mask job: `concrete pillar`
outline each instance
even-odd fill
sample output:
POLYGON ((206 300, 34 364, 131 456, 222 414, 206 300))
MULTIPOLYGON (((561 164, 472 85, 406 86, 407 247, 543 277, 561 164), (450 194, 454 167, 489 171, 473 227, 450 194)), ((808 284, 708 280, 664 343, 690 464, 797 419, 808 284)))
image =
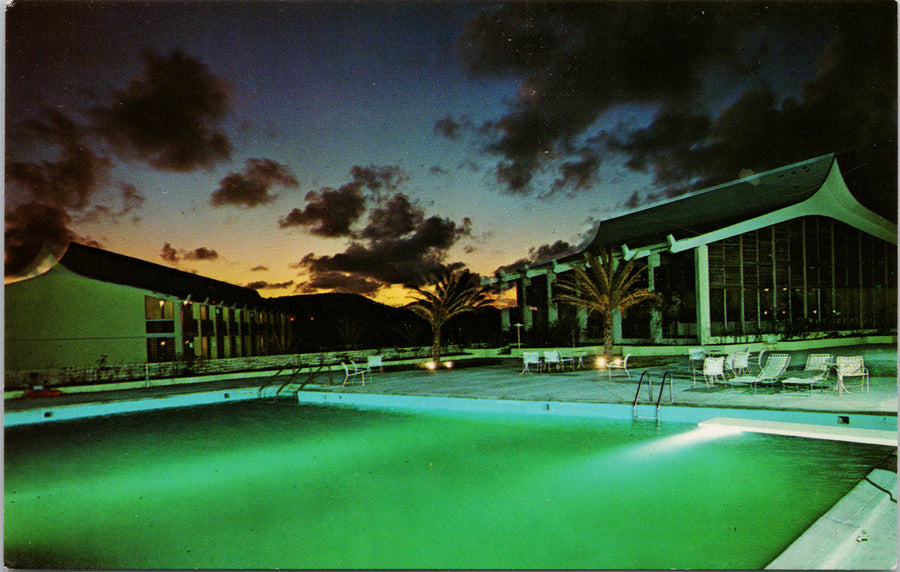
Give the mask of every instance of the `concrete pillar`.
POLYGON ((711 322, 708 248, 706 244, 698 246, 694 249, 695 259, 696 297, 697 303, 697 326, 698 340, 701 345, 711 343, 711 322))
POLYGON ((553 272, 548 272, 546 276, 547 277, 546 284, 547 308, 548 324, 552 326, 558 322, 558 305, 553 299, 552 292, 553 290, 552 285, 556 278, 556 274, 553 272))
MULTIPOLYGON (((663 334, 662 327, 662 309, 658 306, 653 306, 651 310, 650 323, 650 335, 652 343, 657 344, 662 343, 663 334)), ((648 258, 648 286, 651 291, 656 291, 655 276, 655 269, 660 266, 660 256, 658 252, 652 252, 648 258)))
POLYGON ((187 302, 179 300, 174 302, 173 313, 174 323, 175 333, 174 331, 176 353, 175 360, 179 359, 183 354, 184 350, 183 321, 183 310, 186 303, 187 302))
POLYGON ((521 286, 522 299, 519 302, 521 308, 522 318, 522 322, 526 331, 530 331, 533 324, 532 312, 528 302, 527 291, 528 286, 530 286, 531 282, 530 278, 524 275, 521 279, 522 288, 521 286))

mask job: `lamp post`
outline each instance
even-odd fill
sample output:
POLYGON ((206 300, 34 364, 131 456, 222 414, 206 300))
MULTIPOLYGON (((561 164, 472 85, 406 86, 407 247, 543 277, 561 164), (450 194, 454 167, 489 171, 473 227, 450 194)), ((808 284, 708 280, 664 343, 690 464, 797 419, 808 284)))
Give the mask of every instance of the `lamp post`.
POLYGON ((517 323, 513 325, 517 328, 517 345, 520 350, 521 348, 521 329, 524 325, 521 323, 517 323))

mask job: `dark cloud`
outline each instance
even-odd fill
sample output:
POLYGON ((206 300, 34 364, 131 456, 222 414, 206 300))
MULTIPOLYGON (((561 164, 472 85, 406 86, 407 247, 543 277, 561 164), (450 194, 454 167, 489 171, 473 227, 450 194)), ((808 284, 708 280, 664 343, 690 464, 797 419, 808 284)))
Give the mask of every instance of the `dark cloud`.
POLYGON ((69 243, 75 236, 69 228, 71 218, 64 209, 59 206, 30 202, 5 212, 5 276, 20 275, 35 259, 45 245, 57 256, 61 255, 69 243))
POLYGON ((294 285, 294 280, 284 282, 276 283, 270 283, 266 281, 257 281, 251 282, 245 285, 245 287, 257 290, 270 289, 282 289, 287 288, 294 285))
POLYGON ((558 240, 553 243, 530 248, 527 256, 519 259, 510 264, 498 267, 494 272, 495 276, 516 271, 522 267, 555 259, 572 252, 574 248, 567 241, 558 240))
POLYGON ((247 159, 243 173, 230 173, 220 181, 220 188, 212 193, 210 201, 213 206, 236 205, 242 205, 248 207, 254 207, 274 200, 278 196, 269 194, 270 188, 275 185, 291 188, 297 187, 298 183, 290 168, 268 159, 247 159))
POLYGON ((176 265, 182 260, 186 260, 209 261, 218 259, 219 254, 215 250, 204 247, 200 247, 190 251, 174 248, 170 243, 166 242, 163 247, 160 256, 163 260, 172 265, 176 265))
MULTIPOLYGON (((707 182, 734 179, 743 168, 759 171, 829 152, 853 148, 896 150, 896 4, 888 2, 844 3, 616 2, 532 3, 512 3, 471 19, 458 42, 462 56, 472 76, 516 77, 520 86, 505 116, 485 122, 479 130, 489 138, 485 150, 499 157, 494 175, 510 192, 531 193, 534 174, 557 168, 560 175, 550 190, 581 190, 592 184, 589 174, 602 147, 592 147, 587 157, 578 141, 593 138, 592 124, 605 112, 619 105, 646 104, 659 110, 651 126, 634 131, 624 130, 608 140, 611 149, 625 154, 631 168, 653 173, 658 185, 671 187, 670 195, 707 182), (765 81, 790 65, 792 73, 811 77, 798 100, 785 100, 765 81), (730 86, 752 87, 721 113, 706 104, 710 77, 730 86), (814 71, 811 62, 795 55, 827 44, 814 71)), ((434 126, 451 136, 460 133, 451 117, 434 126)))
POLYGON ((573 193, 590 189, 597 180, 597 174, 600 164, 600 157, 589 149, 585 148, 580 152, 580 156, 575 160, 563 162, 559 168, 560 175, 551 186, 551 192, 566 190, 573 193))
POLYGON ((172 264, 177 264, 180 259, 178 252, 170 243, 166 242, 163 247, 160 256, 165 262, 172 264))
POLYGON ((27 123, 24 128, 28 135, 34 138, 39 145, 56 153, 53 159, 39 162, 10 160, 16 148, 8 149, 5 178, 14 191, 28 195, 38 202, 64 208, 80 210, 87 206, 91 198, 106 180, 111 164, 108 159, 96 154, 86 142, 85 127, 58 110, 45 109, 41 118, 27 123))
POLYGON ((370 223, 360 235, 365 235, 368 239, 367 243, 353 242, 344 252, 329 256, 318 257, 311 254, 305 257, 298 266, 313 274, 312 283, 321 285, 320 276, 335 279, 339 277, 365 279, 368 285, 376 283, 380 286, 389 284, 422 285, 428 276, 447 266, 445 262, 447 250, 462 237, 471 235, 471 222, 467 217, 459 224, 448 219, 435 216, 425 218, 421 210, 410 205, 405 196, 397 194, 389 201, 384 209, 376 209, 370 219, 370 223))
POLYGON ((184 259, 189 260, 214 260, 218 259, 218 255, 217 251, 203 247, 199 247, 192 251, 186 252, 184 255, 184 259))
POLYGON ((285 228, 295 226, 310 226, 310 232, 323 237, 333 237, 348 236, 352 234, 351 227, 365 211, 365 199, 358 185, 348 184, 339 189, 323 188, 318 191, 312 191, 306 194, 307 205, 302 209, 295 208, 290 211, 287 216, 279 220, 279 228, 285 228))
POLYGON ((436 121, 434 125, 434 132, 448 139, 454 140, 460 138, 464 132, 473 128, 473 125, 470 118, 464 116, 457 120, 448 115, 445 117, 436 121))
POLYGON ((352 293, 361 295, 374 294, 384 286, 381 282, 362 276, 334 271, 319 271, 308 281, 297 285, 295 291, 303 294, 314 293, 322 291, 352 293))
MULTIPOLYGON (((130 214, 134 211, 142 206, 146 199, 138 190, 134 185, 122 183, 119 187, 119 197, 122 204, 120 208, 116 209, 106 205, 96 204, 93 208, 77 218, 77 222, 81 223, 92 222, 104 219, 109 220, 118 225, 119 219, 130 214)), ((136 216, 131 220, 137 220, 136 216)))
POLYGON ((260 271, 267 271, 268 269, 268 267, 262 265, 258 265, 250 269, 250 271, 255 271, 253 272, 260 271))
POLYGON ((320 236, 329 237, 352 236, 353 232, 351 228, 365 211, 367 196, 376 202, 381 201, 382 191, 394 192, 400 184, 409 178, 398 166, 353 166, 349 173, 351 180, 337 189, 326 187, 308 193, 305 197, 307 204, 303 209, 293 208, 288 215, 279 220, 279 227, 284 228, 294 226, 311 226, 310 232, 320 236))
POLYGON ((133 77, 125 88, 115 91, 108 106, 95 108, 93 114, 98 133, 123 157, 143 160, 157 169, 182 172, 213 166, 216 162, 229 158, 231 147, 228 137, 218 126, 230 109, 231 99, 229 86, 214 74, 202 63, 180 51, 173 51, 167 56, 146 52, 144 74, 133 77))
POLYGON ((141 207, 146 199, 138 190, 134 185, 128 184, 121 184, 119 188, 120 190, 120 195, 123 203, 123 207, 119 214, 124 215, 128 214, 132 211, 141 207))
POLYGON ((394 192, 400 184, 408 180, 408 176, 397 166, 377 166, 371 165, 367 167, 353 166, 350 171, 352 179, 352 184, 357 184, 373 193, 377 196, 380 191, 394 192))
POLYGON ((413 205, 405 195, 397 193, 385 202, 384 206, 373 209, 370 213, 368 225, 359 234, 360 238, 376 241, 391 238, 397 238, 412 232, 421 225, 424 219, 424 211, 420 208, 413 205))

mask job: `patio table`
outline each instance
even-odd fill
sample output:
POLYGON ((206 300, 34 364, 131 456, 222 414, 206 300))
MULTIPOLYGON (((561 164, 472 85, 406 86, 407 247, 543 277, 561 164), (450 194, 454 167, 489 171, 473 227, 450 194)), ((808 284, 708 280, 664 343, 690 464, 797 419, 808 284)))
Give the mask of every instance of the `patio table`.
POLYGON ((837 368, 837 364, 836 360, 832 359, 826 361, 825 364, 828 368, 828 372, 834 370, 836 381, 835 387, 832 390, 832 392, 837 391, 840 397, 843 392, 852 393, 845 385, 842 378, 838 373, 837 368))

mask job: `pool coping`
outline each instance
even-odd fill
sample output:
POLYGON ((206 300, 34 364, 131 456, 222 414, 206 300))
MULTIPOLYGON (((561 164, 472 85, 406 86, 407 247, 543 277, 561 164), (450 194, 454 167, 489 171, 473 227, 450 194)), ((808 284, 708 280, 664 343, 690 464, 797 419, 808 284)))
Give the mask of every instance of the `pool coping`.
POLYGON ((897 504, 895 498, 897 486, 897 473, 882 469, 873 469, 865 479, 840 500, 765 568, 769 570, 861 570, 865 569, 880 570, 897 569, 897 504))

